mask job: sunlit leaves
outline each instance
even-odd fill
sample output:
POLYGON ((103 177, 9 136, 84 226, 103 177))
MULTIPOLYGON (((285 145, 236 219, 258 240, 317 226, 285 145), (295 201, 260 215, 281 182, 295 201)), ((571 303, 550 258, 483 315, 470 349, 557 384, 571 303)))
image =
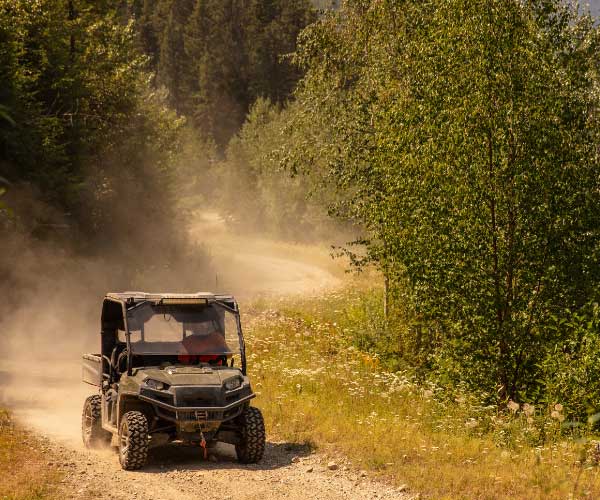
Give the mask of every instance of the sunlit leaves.
POLYGON ((317 161, 302 166, 303 153, 292 145, 286 158, 291 168, 320 168, 333 187, 344 194, 345 200, 333 207, 340 216, 360 220, 369 233, 368 255, 393 282, 398 307, 411 310, 421 323, 413 335, 425 335, 434 368, 452 379, 460 379, 501 398, 540 394, 538 363, 563 333, 550 334, 546 328, 553 312, 566 307, 580 308, 597 289, 600 277, 596 259, 599 246, 597 222, 600 218, 598 144, 598 31, 591 22, 560 2, 476 1, 389 2, 351 0, 340 13, 331 13, 303 33, 296 61, 308 71, 297 96, 307 116, 301 127, 314 138, 310 148, 317 161))

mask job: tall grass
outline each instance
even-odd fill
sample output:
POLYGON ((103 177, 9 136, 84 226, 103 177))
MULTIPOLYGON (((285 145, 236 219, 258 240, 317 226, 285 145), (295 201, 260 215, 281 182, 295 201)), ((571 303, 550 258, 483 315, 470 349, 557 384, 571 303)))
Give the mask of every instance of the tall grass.
POLYGON ((356 333, 362 328, 368 331, 368 308, 372 307, 373 293, 347 290, 309 299, 294 299, 278 304, 277 310, 266 302, 255 304, 246 321, 250 374, 259 397, 257 403, 264 412, 270 435, 279 439, 308 444, 334 454, 344 454, 356 466, 395 483, 408 485, 411 491, 435 499, 474 498, 600 498, 600 480, 597 449, 586 428, 565 426, 562 406, 558 403, 543 407, 511 403, 507 409, 480 405, 473 396, 457 390, 452 393, 430 384, 418 384, 408 372, 384 370, 377 356, 368 354, 356 347, 356 333))

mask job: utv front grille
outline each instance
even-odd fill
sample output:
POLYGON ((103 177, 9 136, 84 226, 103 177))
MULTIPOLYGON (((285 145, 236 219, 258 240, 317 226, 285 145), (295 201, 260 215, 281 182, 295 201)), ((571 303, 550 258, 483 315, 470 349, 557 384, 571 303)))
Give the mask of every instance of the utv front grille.
POLYGON ((256 396, 251 393, 246 396, 239 399, 227 405, 215 407, 199 406, 194 407, 169 404, 165 402, 160 402, 143 394, 139 394, 141 399, 154 404, 156 413, 159 417, 172 422, 183 421, 187 422, 218 421, 226 421, 236 417, 240 414, 244 407, 244 403, 256 396))
POLYGON ((223 393, 221 387, 177 387, 175 393, 176 407, 219 407, 224 406, 223 393))
POLYGON ((223 411, 215 411, 199 410, 197 411, 192 411, 188 412, 184 411, 177 411, 177 419, 183 421, 204 421, 223 420, 223 411))

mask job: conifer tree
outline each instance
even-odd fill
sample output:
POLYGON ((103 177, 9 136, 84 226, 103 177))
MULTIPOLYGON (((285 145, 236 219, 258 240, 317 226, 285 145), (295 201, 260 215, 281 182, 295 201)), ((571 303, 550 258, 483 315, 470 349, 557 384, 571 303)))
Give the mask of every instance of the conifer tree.
POLYGON ((144 49, 154 59, 157 72, 157 84, 165 86, 170 94, 170 102, 179 112, 190 117, 197 128, 207 135, 212 136, 222 147, 238 131, 252 104, 260 97, 268 98, 276 103, 281 103, 290 97, 301 73, 283 56, 295 51, 297 34, 314 19, 316 14, 308 0, 292 2, 285 0, 167 0, 145 0, 138 28, 144 49))
POLYGON ((184 32, 193 8, 193 0, 180 0, 171 3, 160 40, 160 47, 159 60, 157 68, 157 85, 164 85, 169 91, 169 101, 173 108, 182 114, 184 110, 184 104, 189 93, 188 86, 190 66, 184 46, 184 32))

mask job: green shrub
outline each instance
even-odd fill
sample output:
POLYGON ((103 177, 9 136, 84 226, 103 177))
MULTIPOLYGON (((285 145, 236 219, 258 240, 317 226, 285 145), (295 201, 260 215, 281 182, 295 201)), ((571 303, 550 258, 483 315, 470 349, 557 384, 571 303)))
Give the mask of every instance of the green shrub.
MULTIPOLYGON (((564 339, 549 349, 542 365, 544 392, 544 397, 549 404, 557 403, 564 405, 569 419, 585 421, 585 416, 592 417, 600 412, 600 379, 598 375, 600 367, 600 309, 597 303, 591 303, 578 312, 564 311, 554 322, 550 328, 561 331, 564 339)), ((592 418, 593 423, 598 419, 592 418)))

